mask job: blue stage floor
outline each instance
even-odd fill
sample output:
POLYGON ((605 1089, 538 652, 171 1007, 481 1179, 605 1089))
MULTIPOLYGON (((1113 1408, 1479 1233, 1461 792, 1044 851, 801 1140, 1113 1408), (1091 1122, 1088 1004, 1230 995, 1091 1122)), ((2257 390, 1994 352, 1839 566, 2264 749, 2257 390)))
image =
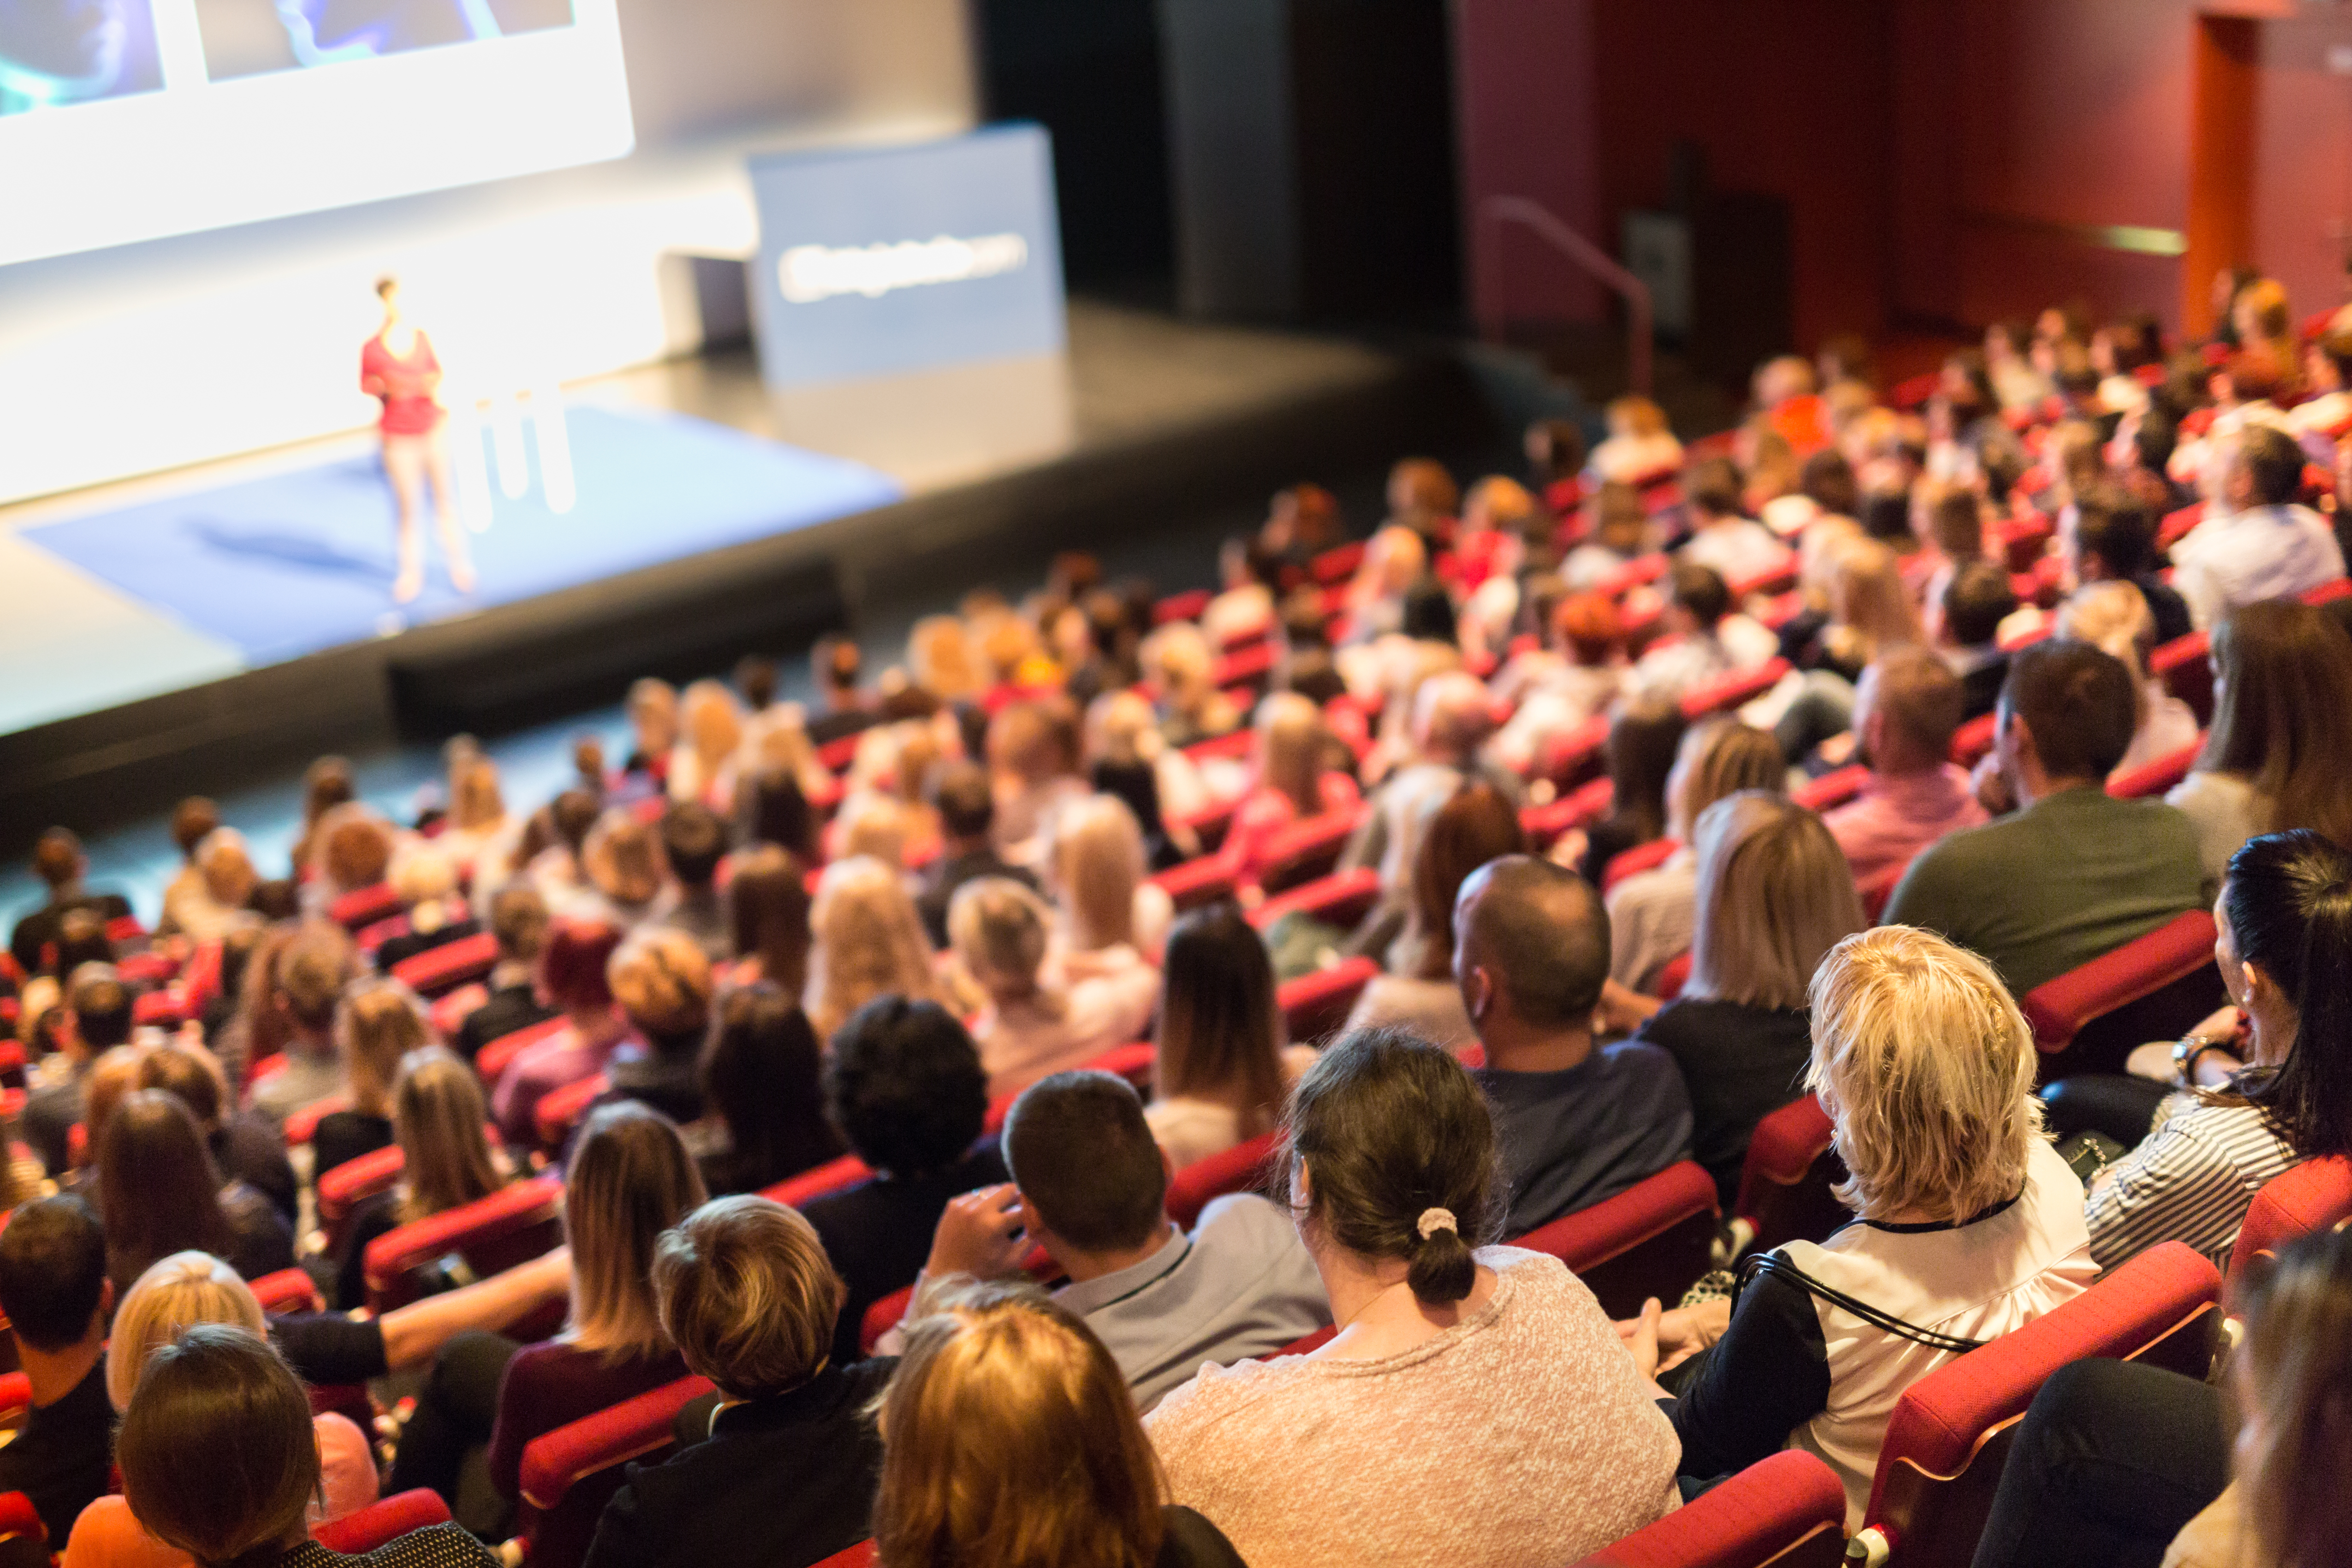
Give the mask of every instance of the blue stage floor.
POLYGON ((520 500, 493 492, 493 521, 486 532, 467 534, 480 583, 464 596, 449 586, 428 520, 425 595, 406 607, 393 604, 394 507, 379 460, 372 455, 26 528, 18 535, 183 626, 229 646, 248 668, 275 663, 496 605, 506 604, 883 506, 903 498, 899 484, 876 470, 677 415, 577 405, 566 411, 578 500, 562 515, 548 510, 531 442, 532 484, 520 500))

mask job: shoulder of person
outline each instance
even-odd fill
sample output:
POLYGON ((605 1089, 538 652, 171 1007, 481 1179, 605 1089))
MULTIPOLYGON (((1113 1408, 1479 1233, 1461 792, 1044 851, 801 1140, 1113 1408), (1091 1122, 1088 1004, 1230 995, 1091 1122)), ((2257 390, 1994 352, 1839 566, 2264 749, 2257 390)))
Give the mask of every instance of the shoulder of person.
POLYGON ((1213 1199, 1202 1208, 1192 1233, 1196 1244, 1212 1245, 1221 1241, 1258 1245, 1277 1244, 1286 1237, 1295 1241, 1297 1236, 1289 1215, 1260 1193, 1232 1193, 1213 1199))

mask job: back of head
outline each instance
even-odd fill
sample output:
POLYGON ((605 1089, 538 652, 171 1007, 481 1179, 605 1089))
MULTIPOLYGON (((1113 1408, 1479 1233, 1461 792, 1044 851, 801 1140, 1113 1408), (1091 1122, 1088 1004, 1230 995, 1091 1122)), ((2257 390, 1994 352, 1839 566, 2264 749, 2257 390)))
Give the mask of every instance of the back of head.
POLYGON ((1670 601, 1685 612, 1701 630, 1711 630, 1730 612, 1732 601, 1724 578, 1712 568, 1688 560, 1677 560, 1672 570, 1670 583, 1670 601))
POLYGON ((1164 1531, 1160 1469, 1116 1361, 1082 1321, 1028 1285, 971 1287, 942 1302, 940 1310, 907 1326, 905 1350, 882 1406, 881 1423, 888 1436, 873 1513, 879 1558, 897 1568, 1150 1568, 1158 1559, 1164 1531))
POLYGON ((612 1006, 614 999, 607 976, 610 961, 624 938, 620 930, 601 921, 562 920, 552 925, 538 962, 538 982, 551 1004, 568 1013, 594 1013, 612 1006))
POLYGON ((607 811, 582 846, 581 861, 589 881, 607 899, 626 910, 646 905, 660 894, 669 876, 659 837, 655 827, 623 811, 607 811))
POLYGON ((68 1194, 30 1200, 17 1206, 0 1233, 0 1307, 16 1336, 25 1344, 42 1352, 62 1352, 79 1343, 92 1331, 107 1279, 105 1237, 95 1214, 82 1199, 68 1194))
POLYGON ((470 1068, 444 1047, 429 1047, 408 1055, 400 1065, 393 1098, 392 1114, 395 1141, 405 1155, 401 1182, 405 1196, 401 1216, 404 1221, 426 1217, 489 1195, 500 1184, 484 1128, 488 1110, 481 1084, 470 1068))
POLYGON ((1957 561, 1975 560, 1983 554, 1983 526, 1981 504, 1973 491, 1956 485, 1936 490, 1928 504, 1929 534, 1934 543, 1947 555, 1957 561))
POLYGON ((609 966, 609 983, 615 1000, 635 1026, 659 1048, 698 1048, 709 1020, 714 981, 710 963, 698 943, 679 931, 655 928, 637 931, 616 950, 609 966))
POLYGON ((1456 970, 1470 984, 1475 970, 1486 969, 1504 984, 1510 1014, 1526 1026, 1563 1031, 1588 1026, 1610 971, 1611 934, 1608 915, 1596 890, 1580 877, 1541 858, 1512 854, 1475 871, 1463 884, 1455 910, 1456 970))
POLYGON ((1708 719, 1686 732, 1678 750, 1669 806, 1675 828, 1682 837, 1689 837, 1700 814, 1715 803, 1742 790, 1783 791, 1786 763, 1775 735, 1727 715, 1708 719))
POLYGON ((1469 757, 1493 729, 1492 704, 1485 688, 1475 677, 1457 670, 1430 677, 1415 691, 1412 717, 1412 732, 1424 755, 1433 760, 1458 762, 1469 757))
POLYGON ((2323 1227, 2284 1247, 2273 1267, 2238 1292, 2245 1338, 2228 1372, 2242 1426, 2233 1453, 2248 1551, 2245 1560, 2284 1568, 2321 1568, 2340 1560, 2347 1534, 2352 1534, 2352 1492, 2339 1484, 2345 1452, 2352 1444, 2352 1231, 2323 1227))
POLYGON ((149 1359, 117 1436, 116 1453, 129 1507, 148 1533, 212 1568, 278 1546, 301 1535, 309 1505, 319 1486, 320 1465, 308 1394, 269 1343, 238 1328, 207 1324, 192 1327, 149 1359))
POLYGON ((738 1195, 709 1201, 659 1237, 650 1268, 662 1325, 691 1372, 708 1378, 730 1400, 761 1399, 787 1392, 814 1379, 826 1359, 846 1291, 813 1226, 798 1212, 760 1196, 738 1195))
POLYGON ((1401 1029, 1377 1027, 1352 1031, 1325 1049, 1298 1083, 1286 1114, 1289 1192, 1305 1236, 1370 1261, 1405 1260, 1412 1294, 1424 1304, 1444 1306, 1466 1298, 1475 1283, 1472 1247, 1492 1240, 1500 1224, 1502 1188, 1492 1117, 1483 1094, 1451 1054, 1401 1029))
POLYGON ((519 879, 499 889, 492 897, 488 921, 502 959, 529 963, 536 959, 546 942, 550 916, 544 899, 535 885, 519 879))
POLYGON ((1281 1026, 1272 963, 1263 939, 1230 900, 1189 911, 1174 922, 1164 951, 1160 1005, 1156 1035, 1155 1089, 1158 1097, 1203 1099, 1236 1105, 1246 1137, 1270 1126, 1283 1091, 1278 1053, 1281 1026))
POLYGON ((401 903, 413 910, 417 906, 450 899, 458 889, 457 868, 448 856, 429 844, 414 847, 395 858, 389 871, 389 880, 401 903))
POLYGON ((2239 606, 2212 627, 2215 714, 2200 767, 2249 777, 2271 810, 2265 828, 2312 827, 2340 842, 2352 842, 2352 797, 2342 785, 2352 771, 2352 703, 2308 700, 2309 693, 2352 691, 2352 638, 2326 611, 2292 600, 2272 600, 2239 606))
POLYGON ((1011 1109, 1003 1133, 1004 1158, 1028 1212, 1063 1242, 1080 1252, 1104 1254, 1131 1250, 1152 1239, 1165 1220, 1166 1167, 1136 1092, 1123 1079, 1100 1071, 1066 1071, 1049 1076, 1023 1091, 1011 1109))
POLYGON ((759 956, 765 977, 797 995, 806 978, 807 953, 812 936, 810 922, 811 901, 803 869, 797 859, 780 847, 766 843, 740 857, 729 890, 734 951, 738 957, 759 956))
POLYGON ((330 889, 341 893, 373 886, 384 880, 394 850, 391 827, 365 805, 354 802, 336 806, 321 818, 319 828, 318 865, 330 889))
POLYGON ((836 1145, 825 1131, 820 1079, 821 1052, 812 1026, 794 994, 773 982, 764 980, 729 990, 719 1001, 716 1022, 701 1058, 700 1078, 706 1095, 727 1126, 732 1152, 747 1168, 770 1169, 789 1152, 836 1145))
POLYGON ((324 922, 312 922, 301 928, 278 955, 276 969, 277 985, 288 1013, 298 1026, 317 1032, 330 1027, 343 987, 354 972, 352 944, 340 928, 324 922))
POLYGON ((1738 469, 1727 458, 1705 456, 1687 464, 1681 478, 1685 504, 1700 522, 1739 515, 1743 488, 1738 469))
POLYGON ((1865 675, 1871 685, 1868 710, 1883 717, 1886 722, 1878 753, 1870 757, 1871 765, 1883 772, 1899 773, 1934 769, 1945 762, 1965 710, 1965 688, 1959 677, 1944 659, 1925 648, 1907 647, 1892 649, 1876 659, 1865 675))
POLYGON ((2157 525, 2147 508, 2121 485, 2103 485, 2078 498, 2074 540, 2079 557, 2097 557, 2103 576, 2128 580, 2147 572, 2153 563, 2157 525))
POLYGON ((1982 647, 1993 643, 2002 622, 2019 607, 2014 587, 2005 568, 1990 561, 1976 560, 1960 563, 1947 589, 1943 605, 1945 632, 1949 641, 1962 647, 1982 647))
POLYGON ((206 837, 221 826, 218 807, 213 800, 199 795, 185 798, 175 807, 171 819, 171 835, 184 858, 193 858, 196 846, 206 837))
POLYGON ((110 963, 85 963, 71 971, 67 988, 67 1003, 75 1015, 77 1035, 90 1050, 100 1050, 126 1043, 131 1036, 134 1016, 134 998, 117 970, 110 963))
POLYGON ((1400 631, 1411 639, 1453 645, 1458 635, 1457 618, 1451 595, 1442 580, 1433 575, 1424 575, 1417 579, 1406 591, 1402 604, 1400 631))
POLYGON ((184 1330, 197 1324, 218 1324, 239 1329, 259 1339, 267 1332, 263 1310, 249 1287, 226 1262, 202 1251, 182 1251, 158 1260, 142 1273, 118 1303, 108 1348, 105 1375, 110 1399, 119 1412, 128 1408, 143 1367, 155 1350, 173 1342, 184 1330))
POLYGON ((388 1116, 400 1062, 406 1054, 432 1043, 433 1034, 413 993, 396 982, 379 979, 357 983, 345 997, 339 1014, 337 1032, 346 1086, 355 1110, 370 1115, 388 1116))
POLYGON ((216 1196, 220 1179, 192 1113, 178 1099, 159 1090, 142 1089, 123 1096, 97 1139, 100 1205, 107 1216, 107 1239, 116 1276, 134 1275, 158 1258, 190 1247, 216 1252, 226 1251, 229 1232, 216 1196))
POLYGON ((1056 893, 1062 902, 1073 946, 1089 952, 1132 940, 1135 895, 1148 870, 1142 829, 1135 813, 1117 795, 1098 794, 1059 811, 1054 823, 1050 857, 1056 893))
POLYGON ((678 802, 667 806, 661 820, 661 846, 673 875, 688 889, 709 888, 728 848, 728 830, 717 814, 698 802, 678 802))
POLYGON ((1801 491, 1826 514, 1853 518, 1860 508, 1860 496, 1855 473, 1850 461, 1834 448, 1825 448, 1808 457, 1801 470, 1801 491))
POLYGON ((1427 978, 1443 977, 1452 952, 1455 901, 1466 879, 1481 867, 1500 858, 1521 853, 1528 847, 1516 807, 1493 785, 1478 779, 1466 783, 1430 817, 1423 830, 1412 871, 1412 891, 1416 920, 1429 941, 1432 968, 1427 978))
POLYGON ((558 841, 575 855, 581 852, 601 816, 603 806, 598 797, 583 789, 568 789, 558 794, 550 807, 551 822, 558 841))
POLYGON ((2154 645, 2155 624, 2146 598, 2137 586, 2125 581, 2087 583, 2061 605, 2056 628, 2058 637, 2085 642, 2105 650, 2125 663, 2137 679, 2144 678, 2147 658, 2154 645))
POLYGON ((46 830, 36 842, 32 861, 34 871, 53 892, 68 888, 79 880, 82 874, 83 854, 80 840, 68 829, 58 826, 46 830))
POLYGON ((228 1098, 222 1070, 216 1060, 205 1054, 175 1045, 166 1045, 142 1053, 138 1058, 134 1088, 160 1089, 179 1099, 189 1110, 201 1127, 208 1131, 219 1124, 228 1098))
POLYGON ((951 1167, 981 1134, 987 1108, 987 1081, 975 1044, 962 1024, 936 1003, 885 994, 856 1010, 835 1035, 824 1064, 824 1089, 831 1117, 859 1157, 875 1168, 904 1178, 951 1167))
POLYGON ((1637 822, 1649 838, 1664 830, 1667 783, 1688 723, 1676 701, 1663 697, 1637 697, 1621 706, 1612 719, 1606 745, 1608 770, 1613 786, 1612 813, 1637 822))
POLYGON ((2299 498, 2304 461, 2302 451, 2291 436, 2273 426, 2259 424, 2243 426, 2237 437, 2236 460, 2249 478, 2254 505, 2273 506, 2292 504, 2299 498))
POLYGON ((79 907, 67 910, 60 919, 52 952, 48 954, 54 973, 68 974, 85 966, 110 966, 115 956, 115 947, 107 933, 105 919, 93 908, 79 907))
POLYGON ((1832 949, 1815 972, 1810 990, 1813 1047, 1806 1081, 1832 1117, 1850 1176, 1838 1189, 1841 1199, 1864 1218, 1889 1218, 1904 1212, 1959 1225, 2019 1194, 2033 1142, 2042 1136, 2040 1104, 2031 1094, 2038 1061, 2030 1029, 2009 993, 1986 961, 1927 931, 1891 925, 1852 935, 1832 949))
POLYGON ((2025 647, 2012 656, 2000 700, 2000 711, 2027 726, 2042 767, 2053 781, 2104 781, 2128 752, 2136 727, 2138 687, 2129 668, 2109 653, 2086 642, 2053 639, 2025 647))
POLYGON ((948 929, 954 952, 974 980, 999 998, 1030 995, 1037 991, 1047 946, 1049 913, 1035 894, 1009 878, 978 878, 958 889, 949 906, 948 929))
POLYGON ((973 762, 950 762, 935 770, 926 788, 929 800, 940 814, 943 832, 949 838, 969 840, 985 837, 993 821, 993 797, 986 770, 973 762))
POLYGON ((929 997, 936 993, 929 941, 900 873, 872 858, 856 857, 828 865, 821 879, 812 905, 812 928, 824 956, 813 1016, 823 1034, 868 1000, 889 993, 929 997))
POLYGON ((635 1101, 607 1103, 591 1115, 574 1148, 565 1180, 564 1232, 572 1251, 571 1322, 576 1338, 614 1359, 659 1352, 666 1345, 650 1287, 650 1268, 657 1237, 707 1199, 701 1178, 675 1125, 659 1113, 635 1101))
POLYGON ((754 714, 774 703, 780 673, 774 660, 763 655, 753 654, 739 658, 733 671, 734 683, 745 707, 754 714))
POLYGON ((2352 854, 2315 831, 2301 828, 2251 837, 2230 859, 2221 904, 2239 962, 2256 967, 2275 984, 2297 1015, 2294 1041, 2285 1061, 2272 1071, 2241 1082, 2244 1096, 2263 1107, 2268 1123, 2305 1158, 2352 1153, 2352 854))
POLYGON ((1763 791, 1741 791, 1714 804, 1697 819, 1695 842, 1697 858, 1696 912, 1689 994, 1790 1012, 1804 1007, 1811 980, 1824 953, 1866 924, 1845 856, 1817 815, 1782 796, 1763 791))

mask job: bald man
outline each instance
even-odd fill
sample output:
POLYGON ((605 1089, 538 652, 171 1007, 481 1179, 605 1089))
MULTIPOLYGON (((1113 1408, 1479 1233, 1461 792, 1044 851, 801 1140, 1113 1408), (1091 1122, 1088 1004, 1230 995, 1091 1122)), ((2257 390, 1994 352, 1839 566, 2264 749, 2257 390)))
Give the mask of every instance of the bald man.
POLYGON ((1693 1120, 1686 1089, 1673 1058, 1657 1047, 1633 1040, 1597 1048, 1591 1021, 1611 964, 1609 918, 1596 891, 1575 873, 1532 856, 1508 856, 1488 863, 1465 880, 1455 904, 1454 975, 1487 1058, 1475 1074, 1494 1107, 1510 1193, 1507 1234, 1514 1237, 1614 1195, 1690 1155, 1693 1120))

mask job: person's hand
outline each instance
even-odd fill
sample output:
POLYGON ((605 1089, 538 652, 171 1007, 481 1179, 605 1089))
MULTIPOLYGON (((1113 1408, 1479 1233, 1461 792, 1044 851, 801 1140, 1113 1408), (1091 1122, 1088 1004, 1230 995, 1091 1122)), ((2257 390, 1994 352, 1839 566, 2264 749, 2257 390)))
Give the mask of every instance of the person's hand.
POLYGON ((1546 853, 1546 858, 1556 864, 1574 870, 1581 866, 1590 847, 1589 835, 1583 829, 1571 829, 1559 837, 1546 853))
POLYGON ((1631 1034, 1638 1031, 1648 1019, 1661 1010, 1663 1004, 1656 998, 1642 994, 1612 979, 1605 981, 1595 1017, 1601 1031, 1607 1034, 1631 1034))
POLYGON ((2239 1008, 2233 1004, 2226 1004, 2189 1029, 2187 1034, 2221 1042, 2235 1042, 2243 1032, 2244 1018, 2239 1008))
POLYGON ((1018 1188, 1009 1183, 981 1188, 950 1200, 940 1216, 924 1272, 932 1279, 959 1273, 982 1279, 999 1278, 1016 1272, 1029 1245, 1023 1232, 1024 1218, 1018 1188))
POLYGON ((1656 1331, 1658 1347, 1663 1360, 1659 1371, 1668 1370, 1715 1344, 1728 1328, 1731 1303, 1727 1300, 1717 1300, 1690 1308, 1678 1309, 1662 1314, 1656 1331))
POLYGON ((2010 781, 2001 768, 1997 752, 1989 752, 1976 765, 1971 773, 1970 784, 1972 792, 1980 805, 1993 816, 2004 816, 2015 808, 2017 803, 2010 781))
POLYGON ((1663 1314, 1660 1301, 1654 1297, 1644 1300, 1640 1313, 1633 1319, 1615 1321, 1613 1327, 1633 1357, 1638 1373, 1646 1381, 1653 1381, 1660 1368, 1660 1326, 1663 1314))

